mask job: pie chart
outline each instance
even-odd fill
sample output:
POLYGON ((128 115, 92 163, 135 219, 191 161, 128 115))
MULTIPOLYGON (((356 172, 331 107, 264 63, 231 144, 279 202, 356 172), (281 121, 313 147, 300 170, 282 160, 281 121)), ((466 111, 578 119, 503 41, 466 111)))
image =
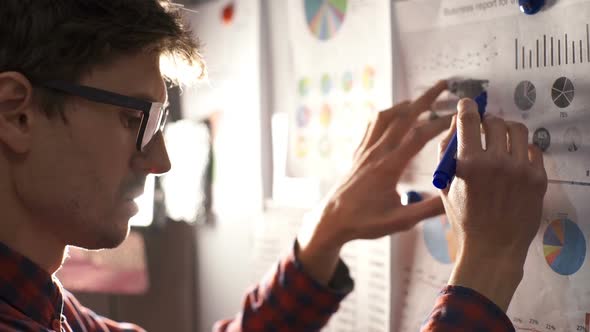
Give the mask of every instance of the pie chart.
POLYGON ((550 147, 551 143, 551 136, 549 131, 545 128, 539 128, 537 129, 536 129, 533 135, 533 143, 537 146, 544 152, 550 147))
POLYGON ((310 90, 310 80, 307 78, 303 78, 299 80, 299 81, 298 87, 299 95, 303 97, 308 95, 308 94, 310 90))
POLYGON ((551 221, 544 234, 543 241, 543 250, 546 261, 553 271, 561 275, 570 275, 575 273, 580 269, 584 262, 586 254, 586 241, 584 235, 576 223, 566 218, 551 221))
POLYGON ((324 104, 322 107, 320 114, 320 122, 322 126, 326 128, 330 126, 332 119, 332 110, 329 104, 324 104))
POLYGON ((374 81, 375 71, 372 67, 368 66, 364 68, 363 77, 363 86, 368 90, 372 89, 374 85, 374 81))
POLYGON ((321 80, 321 88, 322 92, 324 95, 328 95, 330 92, 332 88, 332 81, 329 75, 327 74, 323 74, 321 80))
POLYGON ((310 121, 311 117, 311 112, 309 108, 305 106, 301 106, 297 109, 296 116, 297 124, 299 128, 302 128, 307 127, 310 121))
POLYGON ((344 73, 342 80, 342 87, 345 92, 349 92, 352 90, 353 84, 353 76, 351 72, 348 71, 344 73))
POLYGON ((428 251, 434 259, 443 264, 449 264, 454 262, 457 250, 457 243, 448 220, 444 216, 427 219, 423 223, 423 228, 424 240, 428 251))
POLYGON ((564 137, 564 142, 567 146, 567 150, 570 152, 575 152, 579 150, 582 144, 582 136, 579 129, 576 127, 569 127, 566 131, 564 137))
POLYGON ((306 20, 310 30, 314 36, 323 41, 331 39, 340 28, 345 18, 348 0, 304 0, 306 20))
POLYGON ((575 93, 575 89, 573 83, 568 77, 562 77, 557 79, 553 85, 552 90, 552 97, 553 101, 557 107, 561 108, 565 108, 569 106, 573 101, 575 93))
POLYGON ((295 148, 296 156, 299 158, 305 158, 308 154, 309 148, 309 144, 308 139, 304 136, 299 136, 296 141, 295 144, 295 148))
POLYGON ((536 100, 536 89, 534 85, 529 81, 523 81, 518 84, 515 90, 514 99, 516 105, 521 111, 526 111, 532 108, 536 100))

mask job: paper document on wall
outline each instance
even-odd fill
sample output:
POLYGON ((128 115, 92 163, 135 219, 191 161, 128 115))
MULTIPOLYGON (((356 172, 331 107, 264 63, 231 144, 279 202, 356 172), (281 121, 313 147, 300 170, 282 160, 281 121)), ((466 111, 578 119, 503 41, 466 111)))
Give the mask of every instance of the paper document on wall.
POLYGON ((296 93, 295 104, 289 114, 289 143, 287 171, 290 176, 304 177, 309 176, 331 179, 349 170, 353 154, 361 139, 370 117, 375 112, 391 106, 392 98, 392 78, 390 5, 387 1, 367 0, 291 0, 289 4, 289 35, 293 56, 295 80, 291 87, 296 93))
MULTIPOLYGON (((489 80, 489 98, 488 113, 508 119, 525 123, 529 129, 529 140, 543 149, 545 163, 550 181, 541 226, 531 245, 525 268, 525 276, 516 293, 508 313, 518 331, 588 331, 587 317, 590 312, 590 263, 589 259, 590 213, 590 82, 590 1, 559 1, 534 16, 523 15, 518 9, 518 2, 511 0, 473 1, 469 0, 441 1, 430 0, 398 3, 394 7, 394 24, 399 34, 399 68, 404 74, 398 76, 399 98, 414 98, 437 80, 456 76, 489 80)), ((399 331, 417 330, 431 309, 438 290, 445 284, 451 270, 456 250, 456 242, 448 222, 442 217, 425 221, 413 231, 403 236, 397 244, 409 253, 400 258, 404 276, 399 282, 406 292, 398 302, 399 331)), ((437 146, 434 141, 412 162, 407 188, 432 190, 432 174, 436 164, 437 146)))
MULTIPOLYGON (((288 4, 289 18, 289 37, 293 54, 294 76, 292 87, 296 93, 295 102, 289 114, 289 137, 287 163, 287 174, 291 176, 320 178, 329 181, 334 180, 350 170, 353 153, 360 141, 371 116, 379 110, 390 107, 392 102, 392 74, 390 5, 388 1, 368 0, 290 0, 288 4)), ((342 304, 341 308, 323 331, 385 331, 389 329, 390 320, 390 240, 386 238, 379 241, 356 241, 344 247, 342 255, 351 270, 351 274, 355 280, 355 289, 342 304)))

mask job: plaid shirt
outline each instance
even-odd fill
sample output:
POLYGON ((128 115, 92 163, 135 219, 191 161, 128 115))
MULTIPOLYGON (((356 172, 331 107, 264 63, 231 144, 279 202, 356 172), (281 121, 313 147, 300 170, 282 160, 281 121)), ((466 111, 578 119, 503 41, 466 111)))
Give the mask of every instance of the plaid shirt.
POLYGON ((449 332, 472 331, 507 332, 514 332, 515 330, 510 320, 503 311, 494 303, 482 295, 471 289, 459 286, 446 286, 440 293, 432 312, 422 327, 421 332, 449 332))
MULTIPOLYGON (((218 332, 275 331, 318 331, 325 325, 344 297, 352 291, 353 283, 349 275, 348 269, 341 261, 329 287, 323 287, 306 275, 296 256, 297 247, 283 260, 267 276, 263 282, 249 292, 243 303, 243 311, 233 319, 220 322, 215 325, 214 330, 218 332)), ((101 332, 139 332, 144 330, 134 324, 118 323, 98 315, 83 306, 68 292, 61 287, 59 281, 26 258, 0 243, 0 332, 16 331, 101 332)), ((503 312, 487 299, 471 290, 459 287, 447 287, 441 294, 432 315, 424 326, 423 331, 514 331, 510 322, 503 312)))

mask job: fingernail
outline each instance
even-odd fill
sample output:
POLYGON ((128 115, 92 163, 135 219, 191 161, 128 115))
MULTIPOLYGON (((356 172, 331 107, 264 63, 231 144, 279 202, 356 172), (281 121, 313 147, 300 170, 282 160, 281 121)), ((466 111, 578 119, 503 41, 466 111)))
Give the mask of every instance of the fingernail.
POLYGON ((458 111, 462 111, 460 110, 467 111, 476 111, 477 109, 477 104, 471 99, 467 98, 463 98, 458 102, 457 107, 458 111))

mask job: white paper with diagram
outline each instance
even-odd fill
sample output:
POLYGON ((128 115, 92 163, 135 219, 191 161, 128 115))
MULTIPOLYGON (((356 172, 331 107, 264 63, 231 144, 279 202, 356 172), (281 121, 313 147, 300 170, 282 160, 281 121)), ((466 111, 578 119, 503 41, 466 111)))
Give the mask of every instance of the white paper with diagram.
MULTIPOLYGON (((294 77, 292 88, 295 93, 295 103, 289 113, 289 137, 287 163, 287 172, 290 176, 319 178, 331 182, 350 170, 353 153, 361 139, 371 115, 378 110, 392 106, 392 74, 390 2, 381 0, 290 0, 288 4, 289 20, 289 39, 292 52, 294 77)), ((390 307, 390 242, 387 237, 378 241, 356 241, 345 246, 342 254, 350 269, 355 282, 355 291, 346 298, 338 312, 323 331, 381 331, 389 329, 390 307)))
MULTIPOLYGON (((590 324, 590 259, 588 243, 590 236, 590 100, 590 1, 558 1, 536 15, 526 16, 519 12, 517 3, 511 0, 475 1, 471 0, 429 1, 395 3, 393 17, 394 27, 399 33, 397 94, 400 99, 414 98, 439 79, 455 76, 489 80, 489 113, 526 124, 530 132, 529 140, 542 148, 550 182, 546 198, 541 227, 531 246, 525 269, 525 276, 516 293, 508 313, 518 331, 587 331, 590 324)), ((400 278, 393 287, 404 287, 397 304, 398 331, 416 330, 427 316, 439 289, 445 284, 451 270, 456 246, 450 227, 443 217, 425 221, 413 231, 400 237, 392 249, 399 259, 400 278)), ((437 145, 431 143, 412 163, 405 188, 434 191, 431 183, 433 170, 436 166, 437 145)))

